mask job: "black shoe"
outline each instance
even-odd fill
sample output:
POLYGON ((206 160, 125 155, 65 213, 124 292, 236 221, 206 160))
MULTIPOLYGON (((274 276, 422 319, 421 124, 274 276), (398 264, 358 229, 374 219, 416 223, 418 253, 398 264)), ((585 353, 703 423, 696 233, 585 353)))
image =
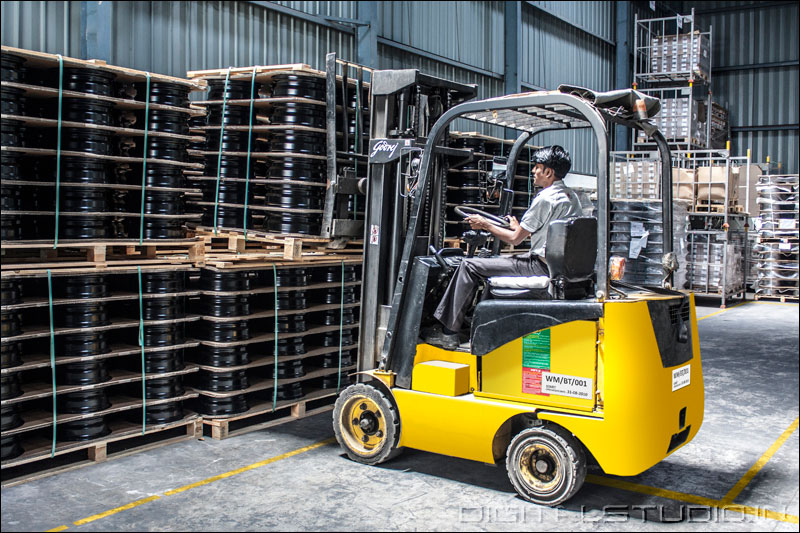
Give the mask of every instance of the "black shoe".
POLYGON ((452 351, 458 348, 460 344, 460 341, 458 333, 448 334, 443 333, 441 329, 437 332, 432 332, 423 338, 424 342, 436 346, 452 351))
POLYGON ((443 328, 442 323, 437 323, 433 325, 422 329, 421 329, 420 333, 420 337, 423 339, 432 335, 442 334, 443 328))

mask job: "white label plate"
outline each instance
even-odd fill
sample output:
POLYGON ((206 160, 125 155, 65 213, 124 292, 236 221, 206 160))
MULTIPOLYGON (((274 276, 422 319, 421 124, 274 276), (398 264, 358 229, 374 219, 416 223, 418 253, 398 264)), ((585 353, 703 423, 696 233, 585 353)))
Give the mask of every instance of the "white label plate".
POLYGON ((589 378, 558 374, 556 373, 542 372, 542 392, 547 394, 565 396, 583 399, 592 399, 593 389, 593 380, 589 378))
POLYGON ((672 371, 672 390, 673 392, 689 385, 690 381, 691 371, 690 364, 687 364, 672 371))

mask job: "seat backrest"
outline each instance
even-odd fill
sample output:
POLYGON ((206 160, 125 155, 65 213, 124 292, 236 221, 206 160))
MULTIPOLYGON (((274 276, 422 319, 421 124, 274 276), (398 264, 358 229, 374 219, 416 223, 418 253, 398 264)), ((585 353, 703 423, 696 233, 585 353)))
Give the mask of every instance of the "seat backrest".
POLYGON ((557 220, 550 223, 546 244, 545 257, 552 280, 560 279, 568 282, 588 279, 594 273, 597 250, 597 219, 593 217, 578 217, 564 220, 557 220))

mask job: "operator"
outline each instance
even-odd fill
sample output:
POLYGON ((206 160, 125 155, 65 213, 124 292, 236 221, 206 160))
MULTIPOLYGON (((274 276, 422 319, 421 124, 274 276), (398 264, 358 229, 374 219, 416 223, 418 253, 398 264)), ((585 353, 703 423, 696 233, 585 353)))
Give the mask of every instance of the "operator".
POLYGON ((518 276, 523 277, 545 275, 549 276, 549 270, 544 260, 546 239, 549 225, 553 221, 582 216, 581 205, 575 192, 563 183, 563 179, 572 167, 569 153, 562 146, 554 145, 538 149, 532 157, 534 184, 543 188, 535 197, 519 223, 514 216, 509 217, 509 228, 502 228, 493 224, 481 215, 470 215, 465 219, 473 229, 487 231, 504 242, 515 246, 531 235, 531 252, 511 256, 486 258, 467 258, 461 262, 450 282, 434 314, 435 318, 440 321, 443 327, 436 326, 423 333, 423 340, 427 343, 441 346, 447 349, 454 349, 460 344, 458 336, 466 311, 473 298, 478 282, 492 276, 518 276))

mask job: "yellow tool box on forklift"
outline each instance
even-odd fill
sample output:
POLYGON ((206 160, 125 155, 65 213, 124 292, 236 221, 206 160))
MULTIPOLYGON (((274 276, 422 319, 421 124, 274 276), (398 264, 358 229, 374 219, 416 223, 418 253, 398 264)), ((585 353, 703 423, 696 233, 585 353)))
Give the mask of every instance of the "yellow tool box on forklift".
MULTIPOLYGON (((337 400, 332 421, 336 437, 350 459, 371 465, 389 460, 406 447, 488 463, 505 462, 511 482, 523 499, 552 506, 571 498, 584 483, 588 451, 606 473, 630 477, 648 469, 691 440, 702 425, 704 406, 703 379, 693 295, 671 290, 671 276, 677 265, 672 249, 672 194, 669 150, 662 134, 646 120, 658 111, 659 102, 629 89, 599 94, 573 87, 460 103, 430 118, 431 131, 405 139, 397 125, 397 77, 383 79, 379 70, 373 76, 373 132, 367 194, 367 222, 372 238, 365 243, 364 299, 371 327, 362 331, 360 363, 365 381, 346 388, 337 400), (472 154, 443 146, 450 123, 458 118, 505 126, 520 132, 508 156, 489 177, 502 185, 499 215, 507 214, 517 156, 534 135, 553 130, 590 131, 597 144, 597 216, 552 222, 548 232, 546 260, 551 275, 515 280, 490 280, 472 315, 469 341, 450 351, 420 341, 420 328, 433 323, 432 309, 464 254, 461 249, 442 249, 444 204, 441 200, 448 162, 457 156, 468 162, 472 154), (657 143, 662 163, 664 281, 660 287, 628 285, 610 274, 609 237, 608 127, 614 123, 645 131, 657 143), (392 199, 392 191, 415 191, 392 199), (392 202, 402 202, 400 209, 387 206, 392 202), (391 239, 402 238, 402 247, 391 239)), ((489 236, 471 234, 470 253, 489 236)))

